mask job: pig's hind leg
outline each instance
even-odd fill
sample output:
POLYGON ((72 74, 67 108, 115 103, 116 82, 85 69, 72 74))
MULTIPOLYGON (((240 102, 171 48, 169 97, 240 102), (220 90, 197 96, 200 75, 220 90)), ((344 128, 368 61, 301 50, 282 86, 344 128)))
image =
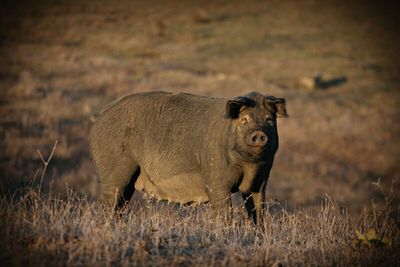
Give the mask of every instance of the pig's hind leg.
POLYGON ((140 167, 135 163, 131 161, 124 161, 120 162, 111 168, 111 171, 103 175, 100 172, 100 178, 101 200, 103 203, 112 205, 117 209, 123 207, 131 198, 133 194, 135 189, 134 185, 136 181, 140 174, 140 167))

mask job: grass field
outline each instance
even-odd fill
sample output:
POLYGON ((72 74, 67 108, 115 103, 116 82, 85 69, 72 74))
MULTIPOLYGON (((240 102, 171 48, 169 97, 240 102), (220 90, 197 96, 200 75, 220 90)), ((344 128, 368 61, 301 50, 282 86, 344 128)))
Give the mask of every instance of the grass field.
POLYGON ((350 215, 336 203, 327 198, 320 206, 307 210, 299 209, 289 213, 282 207, 270 207, 270 212, 265 214, 263 224, 257 227, 248 219, 243 209, 238 207, 231 208, 230 213, 216 216, 205 205, 197 207, 178 206, 146 199, 140 204, 136 203, 117 214, 106 208, 78 196, 71 191, 67 199, 40 197, 37 190, 30 189, 20 200, 13 203, 3 198, 0 203, 0 216, 13 221, 4 220, 0 222, 0 233, 3 239, 0 245, 0 258, 3 266, 35 266, 223 266, 398 266, 400 246, 398 222, 400 218, 399 210, 391 210, 390 203, 382 208, 372 207, 354 216, 350 215))
POLYGON ((99 260, 104 264, 171 265, 183 262, 189 265, 396 265, 398 257, 400 189, 391 183, 400 177, 400 93, 400 49, 399 20, 395 5, 389 2, 378 3, 330 1, 111 1, 44 1, 34 3, 6 1, 0 5, 0 144, 1 242, 1 261, 18 265, 26 263, 53 265, 90 265, 99 260), (119 219, 95 203, 98 192, 97 176, 90 161, 87 139, 91 118, 106 104, 123 94, 156 90, 179 91, 228 98, 254 91, 286 98, 289 118, 278 121, 280 144, 267 190, 267 198, 272 211, 266 214, 266 224, 258 230, 246 220, 238 204, 227 218, 214 219, 206 206, 196 208, 151 204, 138 193, 119 219), (372 246, 366 243, 355 248, 352 241, 359 240, 356 230, 365 235, 371 227, 379 233, 372 246), (47 160, 57 139, 58 145, 43 177, 43 164, 38 152, 47 160), (304 80, 310 81, 321 74, 320 87, 304 86, 304 80), (390 203, 381 190, 390 192, 390 203), (383 236, 391 241, 390 245, 383 242, 383 236), (380 187, 373 184, 380 179, 380 187), (37 187, 41 183, 40 195, 37 187))

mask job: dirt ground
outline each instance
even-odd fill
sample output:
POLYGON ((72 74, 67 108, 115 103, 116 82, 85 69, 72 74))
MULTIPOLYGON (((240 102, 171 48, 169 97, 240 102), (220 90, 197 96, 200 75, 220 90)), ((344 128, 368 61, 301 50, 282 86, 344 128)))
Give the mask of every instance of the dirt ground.
MULTIPOLYGON (((224 97, 228 98, 254 91, 286 98, 290 118, 279 120, 280 145, 268 188, 268 199, 285 203, 290 207, 318 205, 326 195, 352 210, 358 210, 374 201, 382 201, 381 193, 371 184, 380 179, 386 188, 400 175, 400 157, 399 90, 400 80, 398 16, 392 4, 350 3, 343 1, 101 1, 41 1, 33 3, 3 3, 0 10, 0 188, 3 195, 39 181, 43 166, 37 150, 46 158, 50 153, 55 141, 59 142, 44 179, 44 190, 63 193, 68 187, 95 197, 97 193, 97 178, 89 157, 87 138, 91 117, 110 101, 127 93, 160 90, 224 97)), ((397 202, 400 194, 398 189, 394 194, 397 202)))

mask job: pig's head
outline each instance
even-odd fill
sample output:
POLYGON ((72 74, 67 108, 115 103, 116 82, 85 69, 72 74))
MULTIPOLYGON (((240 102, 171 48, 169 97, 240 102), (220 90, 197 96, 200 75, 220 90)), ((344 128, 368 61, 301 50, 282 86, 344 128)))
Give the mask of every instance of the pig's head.
POLYGON ((266 96, 254 92, 247 95, 235 98, 227 102, 227 115, 232 123, 232 138, 230 138, 232 152, 236 152, 243 160, 252 162, 266 159, 267 155, 275 154, 278 148, 278 138, 276 117, 288 117, 286 110, 284 98, 277 98, 273 96, 266 96))

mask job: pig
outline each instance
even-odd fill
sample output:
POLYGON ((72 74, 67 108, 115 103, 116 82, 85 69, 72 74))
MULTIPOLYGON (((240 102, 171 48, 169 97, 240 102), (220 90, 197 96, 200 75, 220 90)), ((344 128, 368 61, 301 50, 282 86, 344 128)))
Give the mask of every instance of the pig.
POLYGON ((285 99, 253 92, 231 99, 201 96, 185 93, 148 92, 127 95, 106 106, 98 115, 89 132, 89 140, 92 159, 99 176, 101 202, 113 205, 117 210, 131 199, 135 189, 151 195, 159 199, 185 204, 202 203, 208 202, 216 211, 229 207, 232 193, 241 192, 245 200, 245 206, 250 218, 257 224, 263 207, 265 190, 278 146, 277 117, 288 117, 285 99))

